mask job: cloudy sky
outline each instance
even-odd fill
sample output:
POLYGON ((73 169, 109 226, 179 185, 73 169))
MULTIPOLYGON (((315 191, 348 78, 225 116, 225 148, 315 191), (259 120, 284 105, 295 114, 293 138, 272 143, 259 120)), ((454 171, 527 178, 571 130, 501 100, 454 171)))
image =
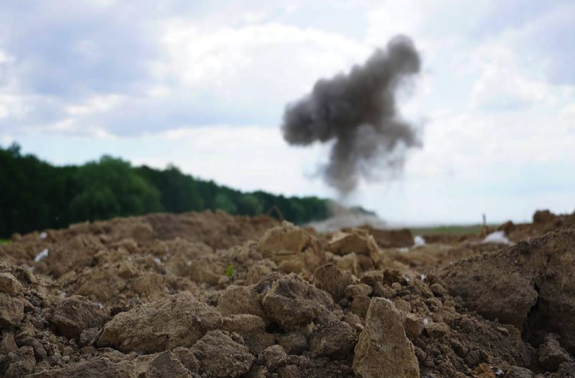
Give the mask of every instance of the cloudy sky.
POLYGON ((484 212, 490 221, 528 220, 535 209, 548 208, 559 213, 575 211, 575 5, 574 1, 497 0, 482 1, 460 0, 299 1, 213 0, 5 0, 0 2, 0 145, 6 146, 17 140, 24 150, 56 164, 81 163, 108 153, 141 164, 163 167, 172 162, 188 173, 245 190, 261 189, 289 195, 338 196, 317 178, 317 165, 327 159, 328 147, 290 148, 283 142, 279 128, 284 107, 310 90, 316 79, 347 71, 356 63, 363 63, 376 47, 382 47, 399 32, 412 37, 423 58, 423 70, 415 83, 399 93, 402 117, 415 123, 421 132, 424 147, 411 152, 402 176, 394 181, 364 182, 349 201, 376 210, 381 217, 397 223, 457 223, 478 222, 484 212))

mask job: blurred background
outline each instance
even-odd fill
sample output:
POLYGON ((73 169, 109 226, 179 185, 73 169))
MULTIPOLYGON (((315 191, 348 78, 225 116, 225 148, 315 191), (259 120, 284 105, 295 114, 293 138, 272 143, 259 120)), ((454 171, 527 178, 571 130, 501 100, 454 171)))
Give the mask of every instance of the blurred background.
POLYGON ((575 5, 572 1, 470 1, 466 0, 398 1, 290 1, 56 0, 52 1, 1 1, 0 15, 0 237, 8 238, 12 233, 65 226, 71 222, 161 211, 178 212, 219 208, 233 214, 277 214, 297 223, 325 220, 335 205, 325 199, 373 211, 390 225, 477 224, 485 213, 489 223, 528 221, 537 208, 570 214, 575 208, 575 5), (318 167, 328 159, 330 144, 315 144, 307 148, 289 147, 279 131, 285 106, 309 92, 317 79, 349 71, 400 32, 411 37, 422 58, 422 69, 416 79, 397 93, 398 112, 418 130, 422 147, 410 150, 401 174, 363 182, 345 199, 318 178, 318 167))

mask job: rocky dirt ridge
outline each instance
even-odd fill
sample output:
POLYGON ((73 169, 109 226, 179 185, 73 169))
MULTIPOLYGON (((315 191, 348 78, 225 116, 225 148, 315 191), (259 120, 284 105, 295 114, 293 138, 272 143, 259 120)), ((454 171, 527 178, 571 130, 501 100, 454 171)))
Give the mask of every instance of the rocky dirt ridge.
MULTIPOLYGON (((382 247, 368 230, 349 229, 332 235, 322 235, 285 223, 241 236, 234 230, 229 247, 215 247, 197 231, 195 237, 160 237, 157 231, 133 231, 142 227, 141 221, 116 220, 111 224, 81 225, 82 232, 66 230, 55 236, 28 235, 0 249, 4 261, 0 263, 0 376, 11 377, 426 377, 574 377, 573 355, 575 282, 570 271, 575 255, 575 230, 564 229, 505 248, 470 245, 410 247, 407 251, 382 247), (33 261, 50 240, 52 250, 44 259, 33 261), (467 257, 450 263, 449 258, 467 257), (437 260, 439 269, 429 269, 437 260)), ((253 222, 248 219, 223 216, 222 239, 238 225, 253 222)), ((217 222, 212 214, 208 222, 217 222)))

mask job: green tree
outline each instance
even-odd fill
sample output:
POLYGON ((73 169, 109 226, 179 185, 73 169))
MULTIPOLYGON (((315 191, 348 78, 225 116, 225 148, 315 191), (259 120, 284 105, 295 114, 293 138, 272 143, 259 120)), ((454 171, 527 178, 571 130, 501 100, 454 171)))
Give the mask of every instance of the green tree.
POLYGON ((79 169, 77 176, 77 181, 81 191, 72 199, 70 206, 71 218, 76 221, 108 219, 114 217, 132 215, 139 215, 162 210, 159 191, 136 173, 127 162, 104 155, 98 162, 90 162, 79 169))
POLYGON ((242 194, 239 200, 238 209, 239 214, 246 215, 259 215, 263 213, 263 207, 259 200, 255 195, 251 194, 242 194))
MULTIPOLYGON (((300 198, 279 196, 261 191, 245 193, 182 173, 178 168, 171 166, 163 170, 154 169, 146 166, 135 168, 125 161, 106 156, 97 161, 80 166, 53 166, 31 155, 23 155, 19 146, 15 144, 7 148, 0 148, 0 237, 7 238, 15 232, 23 233, 48 228, 62 228, 79 221, 108 219, 112 217, 138 215, 159 211, 179 212, 221 209, 231 214, 253 215, 269 213, 272 208, 277 208, 283 218, 296 223, 304 223, 329 217, 329 201, 315 197, 300 198)), ((272 216, 280 217, 278 212, 272 212, 272 216)))
POLYGON ((137 168, 137 172, 147 180, 149 184, 155 187, 160 191, 162 207, 166 211, 174 213, 180 213, 190 211, 199 211, 204 209, 204 202, 198 190, 198 186, 196 180, 191 176, 183 174, 177 167, 171 166, 164 170, 157 170, 143 165, 143 167, 137 168))
POLYGON ((219 209, 224 211, 228 213, 229 214, 236 214, 237 212, 237 207, 231 200, 224 192, 219 192, 215 197, 214 205, 216 209, 219 209))
POLYGON ((30 155, 22 155, 20 148, 16 143, 6 149, 0 148, 0 236, 8 237, 15 232, 22 233, 49 227, 61 227, 67 225, 66 209, 71 194, 75 188, 73 177, 74 168, 70 167, 56 168, 30 155))

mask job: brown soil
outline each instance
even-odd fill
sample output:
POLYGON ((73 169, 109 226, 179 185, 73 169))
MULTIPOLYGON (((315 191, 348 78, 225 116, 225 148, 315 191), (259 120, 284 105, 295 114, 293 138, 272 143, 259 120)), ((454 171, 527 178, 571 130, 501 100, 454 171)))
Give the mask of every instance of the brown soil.
POLYGON ((572 214, 566 214, 556 215, 547 210, 541 210, 534 213, 532 223, 522 224, 515 224, 512 222, 508 222, 500 226, 499 229, 503 231, 508 235, 510 239, 516 242, 532 237, 541 236, 551 231, 562 228, 575 226, 575 212, 572 214))
POLYGON ((484 243, 475 238, 429 240, 425 246, 414 246, 409 230, 385 231, 364 227, 326 235, 264 217, 252 218, 207 212, 178 215, 155 215, 76 225, 64 230, 16 236, 10 245, 0 247, 0 377, 343 377, 472 377, 481 378, 510 377, 575 377, 575 280, 571 272, 575 262, 575 216, 555 216, 549 213, 536 213, 534 224, 506 226, 505 231, 517 244, 511 247, 484 243))

